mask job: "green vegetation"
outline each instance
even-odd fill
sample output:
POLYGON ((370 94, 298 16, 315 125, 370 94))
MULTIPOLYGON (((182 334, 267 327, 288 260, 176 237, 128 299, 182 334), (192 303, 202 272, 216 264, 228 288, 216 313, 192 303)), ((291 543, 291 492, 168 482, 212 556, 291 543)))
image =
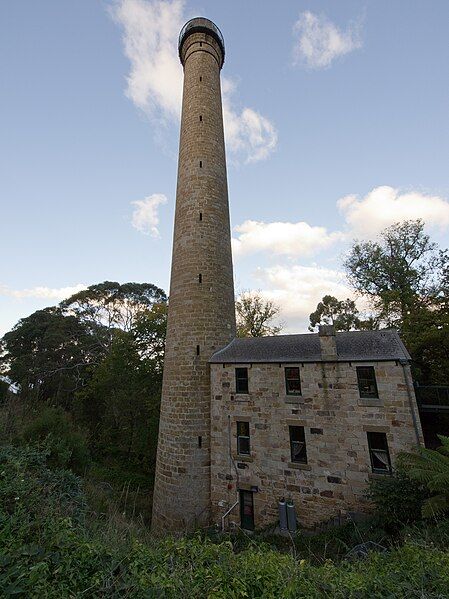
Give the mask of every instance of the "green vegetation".
POLYGON ((449 511, 449 437, 439 435, 441 446, 436 451, 422 447, 418 449, 417 453, 406 453, 401 456, 401 461, 402 467, 406 469, 410 479, 426 487, 430 495, 422 504, 422 516, 426 518, 430 518, 449 511))
POLYGON ((23 319, 1 339, 0 358, 0 374, 15 382, 20 394, 6 393, 4 383, 0 389, 0 442, 45 446, 48 453, 48 463, 53 468, 67 468, 84 477, 91 502, 103 514, 126 497, 125 512, 130 510, 148 523, 151 511, 151 494, 156 452, 166 323, 166 295, 162 290, 150 284, 103 282, 76 294, 56 307, 40 310, 23 319))
POLYGON ((342 301, 332 296, 325 296, 310 317, 310 330, 321 324, 334 324, 337 330, 392 328, 398 329, 407 348, 411 354, 414 379, 423 385, 449 384, 449 250, 442 250, 424 233, 424 223, 419 220, 398 223, 385 229, 376 241, 354 241, 344 265, 349 283, 357 294, 369 308, 363 319, 354 302, 349 299, 342 301))
MULTIPOLYGON (((372 517, 361 523, 349 521, 312 535, 302 531, 294 538, 275 535, 271 528, 249 536, 242 531, 224 535, 212 529, 184 538, 158 540, 150 536, 152 480, 154 472, 165 339, 167 298, 162 290, 149 284, 103 282, 77 294, 58 306, 38 311, 20 321, 0 342, 0 596, 24 598, 106 597, 167 598, 366 598, 449 598, 449 450, 449 439, 442 437, 439 451, 424 450, 403 456, 393 476, 372 480, 368 494, 375 507, 372 517), (6 379, 14 382, 19 393, 9 391, 6 379)), ((447 254, 439 251, 424 234, 421 222, 411 222, 389 228, 378 242, 355 243, 345 266, 356 290, 371 301, 372 313, 364 321, 352 301, 325 297, 311 317, 311 324, 333 323, 341 330, 389 325, 398 327, 412 352, 421 383, 445 381, 448 377, 449 273, 447 254)), ((236 304, 240 336, 258 336, 278 333, 281 329, 271 324, 279 309, 258 294, 245 292, 236 304)))
POLYGON ((236 300, 235 304, 236 312, 237 337, 259 337, 279 334, 282 330, 283 324, 274 325, 273 321, 280 312, 280 308, 274 302, 264 299, 260 292, 256 291, 243 291, 236 300))
POLYGON ((298 535, 295 542, 263 532, 256 536, 212 534, 162 540, 152 539, 144 526, 134 518, 124 516, 123 501, 106 514, 94 510, 89 497, 89 484, 69 471, 55 467, 50 448, 40 441, 33 446, 1 446, 0 451, 0 586, 4 597, 42 598, 88 597, 243 598, 411 598, 441 598, 449 596, 449 520, 435 520, 425 526, 419 520, 420 509, 412 513, 418 520, 389 534, 381 525, 386 514, 389 522, 388 505, 398 507, 400 494, 407 486, 416 502, 422 501, 422 489, 401 475, 373 494, 382 497, 376 519, 360 525, 349 523, 314 536, 298 535), (382 551, 371 550, 363 560, 349 552, 354 545, 374 539, 382 551))

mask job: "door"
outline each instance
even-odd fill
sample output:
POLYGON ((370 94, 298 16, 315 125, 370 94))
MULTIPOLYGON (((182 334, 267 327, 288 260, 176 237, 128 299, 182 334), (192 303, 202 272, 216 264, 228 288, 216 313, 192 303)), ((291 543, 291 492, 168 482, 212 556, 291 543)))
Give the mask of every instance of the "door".
POLYGON ((241 528, 248 530, 254 530, 255 526, 254 519, 254 511, 253 492, 249 491, 241 490, 240 493, 240 510, 241 528))

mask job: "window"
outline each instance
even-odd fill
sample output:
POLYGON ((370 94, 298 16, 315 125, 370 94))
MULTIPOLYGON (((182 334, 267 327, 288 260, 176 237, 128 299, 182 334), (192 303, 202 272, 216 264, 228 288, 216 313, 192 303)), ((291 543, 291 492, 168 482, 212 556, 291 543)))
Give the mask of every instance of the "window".
POLYGON ((356 368, 358 381, 359 393, 361 398, 378 398, 378 391, 376 382, 375 371, 373 366, 361 366, 356 368))
POLYGON ((203 165, 203 164, 201 160, 200 160, 199 165, 201 169, 203 165))
POLYGON ((240 455, 250 455, 250 439, 249 422, 237 421, 237 453, 240 455))
POLYGON ((202 115, 201 116, 200 114, 199 119, 201 123, 203 119, 202 120, 202 115))
POLYGON ((370 456, 372 471, 374 473, 387 473, 391 474, 391 463, 389 454, 386 434, 379 432, 367 432, 368 444, 370 456))
POLYGON ((292 463, 298 463, 307 464, 307 457, 304 427, 300 426, 289 426, 291 457, 292 463))
POLYGON ((285 367, 285 375, 286 391, 287 395, 301 395, 301 390, 300 371, 299 367, 285 367))
POLYGON ((235 368, 236 382, 236 394, 249 394, 248 381, 248 368, 235 368))

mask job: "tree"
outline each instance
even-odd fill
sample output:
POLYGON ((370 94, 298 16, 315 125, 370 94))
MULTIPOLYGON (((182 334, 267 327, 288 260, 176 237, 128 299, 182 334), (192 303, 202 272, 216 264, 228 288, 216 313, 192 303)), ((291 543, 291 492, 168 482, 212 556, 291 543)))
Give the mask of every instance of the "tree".
POLYGON ((2 338, 3 355, 0 360, 3 372, 8 375, 10 380, 20 385, 22 398, 27 399, 32 398, 36 400, 45 401, 51 399, 57 404, 68 407, 75 391, 84 384, 88 375, 87 367, 95 365, 103 355, 103 349, 97 341, 98 335, 94 335, 91 328, 87 327, 76 316, 65 316, 60 308, 54 307, 36 311, 28 317, 21 319, 14 328, 2 338))
POLYGON ((119 330, 129 331, 133 326, 135 322, 142 314, 151 309, 154 304, 166 303, 167 299, 165 292, 153 284, 147 283, 122 283, 106 281, 99 284, 92 285, 85 290, 80 291, 61 303, 60 305, 65 314, 75 315, 80 321, 91 327, 93 331, 102 332, 97 340, 107 348, 112 342, 114 330, 119 330))
POLYGON ((280 308, 274 302, 264 299, 260 292, 243 291, 236 301, 237 337, 259 337, 271 335, 277 335, 283 328, 282 324, 273 326, 272 321, 280 313, 280 308))
POLYGON ((386 326, 398 328, 412 357, 413 376, 422 384, 448 383, 449 379, 449 252, 440 250, 424 232, 424 222, 416 220, 396 224, 384 230, 376 242, 355 242, 345 263, 349 281, 359 294, 370 300, 376 320, 386 326))
POLYGON ((165 338, 166 298, 164 291, 153 285, 132 283, 123 284, 104 282, 76 294, 56 307, 40 310, 22 320, 8 333, 3 337, 0 358, 1 373, 6 375, 21 386, 21 394, 24 399, 31 398, 42 401, 51 400, 54 404, 70 410, 75 392, 87 384, 94 370, 106 357, 114 341, 116 335, 122 331, 131 332, 137 351, 157 362, 157 368, 162 371, 163 351, 165 338))
POLYGON ((360 328, 361 321, 359 317, 359 312, 354 301, 348 298, 345 300, 339 300, 333 296, 326 294, 318 304, 316 310, 310 314, 310 323, 309 330, 314 331, 321 324, 329 324, 334 326, 336 331, 347 331, 360 328))
POLYGON ((419 303, 425 304, 434 296, 436 287, 444 269, 444 262, 442 254, 437 247, 424 232, 424 223, 420 220, 410 220, 390 226, 381 233, 378 241, 355 242, 344 264, 349 282, 358 293, 370 299, 373 307, 379 318, 388 326, 396 326, 400 328, 410 312, 419 303))
POLYGON ((77 394, 76 411, 82 421, 91 431, 93 444, 97 452, 119 457, 129 463, 138 463, 151 470, 155 462, 162 376, 158 355, 150 357, 140 354, 134 331, 120 331, 115 334, 109 351, 100 365, 94 370, 93 375, 84 388, 77 394))

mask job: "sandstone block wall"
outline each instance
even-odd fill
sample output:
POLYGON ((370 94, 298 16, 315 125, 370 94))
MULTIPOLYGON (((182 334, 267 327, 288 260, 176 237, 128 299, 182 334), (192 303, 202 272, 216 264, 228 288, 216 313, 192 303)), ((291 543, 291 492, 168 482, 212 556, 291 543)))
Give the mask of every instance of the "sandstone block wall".
POLYGON ((181 55, 184 68, 184 83, 174 233, 167 334, 152 523, 153 531, 185 531, 208 523, 210 518, 210 371, 208 361, 213 352, 227 344, 235 335, 234 297, 227 184, 220 83, 220 71, 223 59, 220 46, 214 38, 206 33, 193 33, 187 37, 181 49, 181 55))
MULTIPOLYGON (((411 450, 423 441, 414 395, 412 405, 419 423, 414 425, 405 375, 410 378, 409 368, 394 362, 378 362, 350 363, 324 362, 299 364, 213 364, 211 374, 211 496, 213 520, 218 522, 226 509, 217 504, 224 501, 230 506, 237 500, 237 489, 259 488, 254 495, 255 526, 260 528, 278 519, 277 501, 282 497, 294 500, 299 521, 303 526, 310 527, 349 511, 362 512, 370 508, 363 496, 369 480, 372 475, 366 431, 386 432, 392 463, 401 450, 411 450), (379 399, 360 399, 355 367, 360 365, 371 365, 375 367, 379 399), (289 425, 304 426, 308 461, 307 465, 291 463, 289 425), (302 396, 285 395, 284 366, 300 366, 302 396), (249 457, 237 456, 236 424, 238 420, 249 421, 251 452, 249 457), (249 367, 249 395, 235 395, 235 370, 237 366, 249 367), (229 454, 229 424, 231 436, 231 461, 229 454)), ((238 506, 229 520, 240 523, 238 506)))

